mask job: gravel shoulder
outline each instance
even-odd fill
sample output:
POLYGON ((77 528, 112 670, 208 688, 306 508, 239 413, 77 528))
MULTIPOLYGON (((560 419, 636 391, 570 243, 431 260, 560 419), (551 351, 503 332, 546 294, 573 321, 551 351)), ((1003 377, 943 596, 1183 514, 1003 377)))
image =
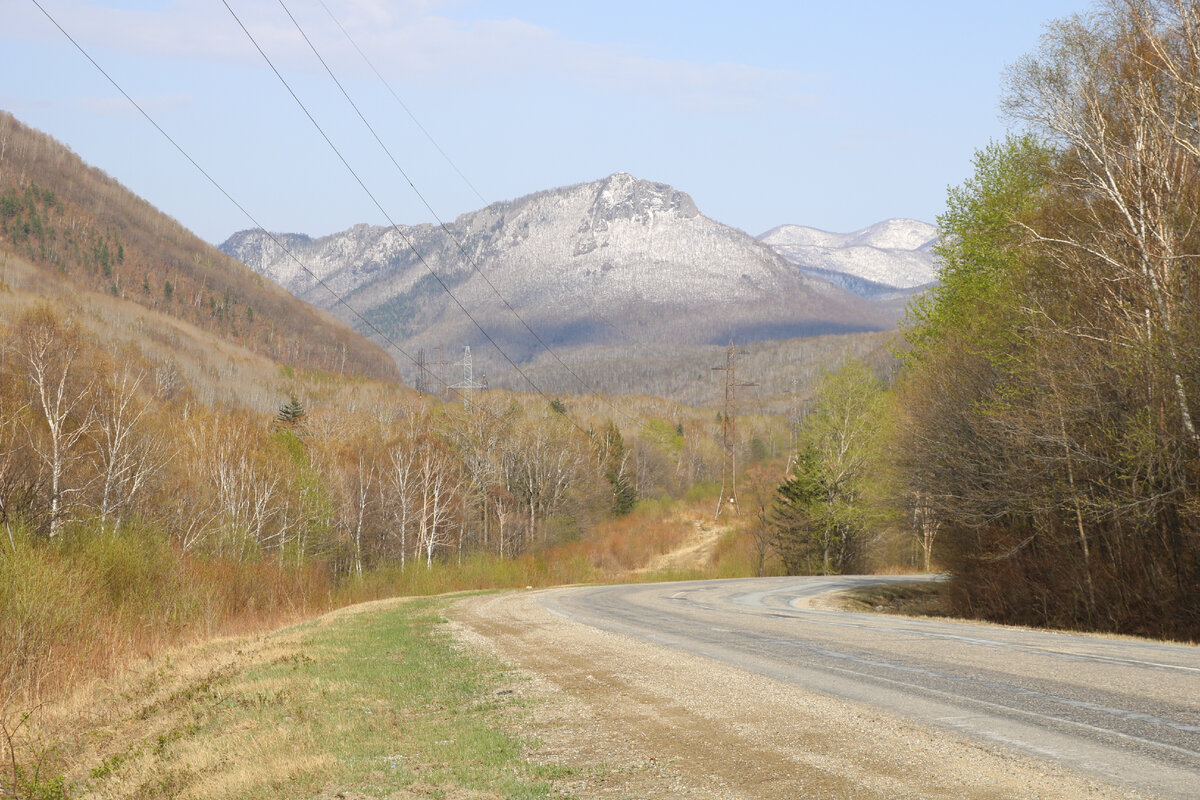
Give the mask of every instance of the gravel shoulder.
POLYGON ((771 679, 623 635, 602 631, 554 615, 538 604, 539 591, 468 597, 452 605, 450 613, 458 638, 468 646, 493 653, 518 670, 512 687, 527 703, 518 725, 522 734, 539 743, 533 759, 565 767, 556 788, 575 797, 818 798, 1131 798, 1128 789, 1108 786, 1050 764, 771 679))

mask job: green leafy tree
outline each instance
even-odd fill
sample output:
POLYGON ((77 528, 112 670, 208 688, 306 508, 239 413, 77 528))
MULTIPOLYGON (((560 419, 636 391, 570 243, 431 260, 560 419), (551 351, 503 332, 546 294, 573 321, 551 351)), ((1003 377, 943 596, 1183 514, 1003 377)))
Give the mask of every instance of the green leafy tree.
POLYGON ((1039 210, 1052 153, 1029 135, 991 143, 975 155, 973 177, 948 192, 945 212, 938 217, 939 241, 933 250, 940 262, 937 286, 914 299, 901 326, 906 347, 901 354, 909 367, 920 365, 923 360, 936 358, 940 347, 962 348, 965 355, 983 357, 997 367, 1007 362, 1015 335, 1016 309, 1019 303, 1016 287, 1030 236, 1024 226, 1039 210))
POLYGON ((954 521, 945 545, 964 551, 978 546, 969 533, 981 525, 1018 514, 1027 494, 1019 485, 1021 473, 1004 454, 1009 427, 998 422, 1000 416, 1025 402, 1029 389, 1029 352, 1024 294, 1037 258, 1027 227, 1040 215, 1048 189, 1052 153, 1030 136, 995 141, 975 155, 973 177, 948 192, 946 212, 937 219, 941 236, 936 252, 941 262, 938 285, 912 303, 901 326, 903 371, 899 384, 899 462, 904 475, 909 516, 914 522, 927 562, 931 561, 932 541, 947 521, 954 521))
POLYGON ((833 543, 832 538, 823 534, 816 523, 822 503, 827 495, 826 487, 822 479, 817 452, 809 446, 797 453, 790 476, 776 490, 775 502, 769 519, 774 531, 773 542, 785 569, 790 574, 811 574, 820 571, 829 573, 833 555, 826 546, 833 543))
POLYGON ((851 360, 821 381, 816 401, 800 432, 800 447, 790 477, 778 488, 772 518, 776 534, 776 548, 788 572, 820 572, 827 575, 860 568, 864 562, 866 541, 873 527, 883 519, 885 489, 878 466, 883 460, 881 421, 884 411, 882 382, 860 361, 851 360))
POLYGON ((915 518, 938 536, 940 559, 954 575, 952 598, 959 612, 1000 620, 1193 637, 1200 631, 1200 520, 1195 499, 1200 443, 1195 423, 1200 385, 1200 305, 1195 268, 1200 245, 1200 137, 1194 121, 1200 113, 1195 54, 1200 53, 1200 6, 1168 0, 1099 0, 1091 13, 1051 23, 1037 51, 1010 70, 1006 110, 1033 134, 992 145, 978 155, 974 178, 950 193, 942 226, 942 285, 913 308, 904 324, 903 464, 915 518))

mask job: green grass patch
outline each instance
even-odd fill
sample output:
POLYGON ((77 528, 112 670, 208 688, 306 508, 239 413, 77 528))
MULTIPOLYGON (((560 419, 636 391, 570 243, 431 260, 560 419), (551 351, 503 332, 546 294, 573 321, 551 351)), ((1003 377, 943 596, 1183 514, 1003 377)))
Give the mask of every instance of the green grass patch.
POLYGON ((448 599, 436 598, 384 604, 368 610, 355 610, 296 626, 260 640, 257 649, 229 666, 196 675, 182 669, 171 686, 153 686, 154 699, 131 697, 132 718, 117 724, 143 727, 138 738, 111 737, 117 749, 99 753, 74 785, 77 792, 106 797, 255 798, 386 797, 404 789, 404 797, 454 798, 463 797, 543 798, 553 796, 549 780, 562 776, 563 767, 542 767, 525 760, 526 745, 502 727, 502 716, 520 710, 515 677, 498 662, 469 653, 454 644, 441 613, 448 599))

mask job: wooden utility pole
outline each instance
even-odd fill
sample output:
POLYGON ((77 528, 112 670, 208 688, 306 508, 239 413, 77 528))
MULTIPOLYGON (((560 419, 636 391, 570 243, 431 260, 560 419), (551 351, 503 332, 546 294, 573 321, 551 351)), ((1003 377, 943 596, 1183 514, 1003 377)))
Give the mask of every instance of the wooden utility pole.
POLYGON ((725 365, 711 368, 716 371, 725 373, 724 404, 722 418, 722 434, 723 454, 721 490, 716 510, 715 518, 719 519, 724 508, 729 505, 735 513, 740 515, 736 489, 736 392, 737 388, 757 386, 756 383, 736 383, 736 360, 738 353, 731 338, 727 351, 725 365))

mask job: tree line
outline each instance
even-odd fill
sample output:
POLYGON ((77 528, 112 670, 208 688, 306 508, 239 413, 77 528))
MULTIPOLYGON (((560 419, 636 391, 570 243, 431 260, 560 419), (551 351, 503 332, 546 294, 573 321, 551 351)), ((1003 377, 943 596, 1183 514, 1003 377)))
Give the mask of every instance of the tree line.
POLYGON ((946 212, 940 219, 940 285, 911 306, 901 329, 901 368, 892 389, 882 394, 856 368, 828 380, 791 478, 780 488, 773 512, 777 532, 797 531, 784 558, 813 570, 834 570, 858 564, 846 540, 864 542, 873 525, 898 525, 953 576, 951 602, 957 613, 1003 621, 1197 639, 1200 626, 1200 271, 1200 9, 1185 0, 1102 0, 1092 11, 1050 24, 1038 50, 1009 70, 1005 110, 1027 129, 978 152, 973 177, 949 192, 946 212), (875 432, 863 437, 856 421, 873 422, 875 432), (866 521, 871 508, 891 522, 866 521))
MULTIPOLYGON (((130 344, 103 341, 59 306, 35 302, 0 330, 0 717, 86 675, 101 673, 136 646, 152 652, 165 643, 228 625, 275 624, 342 603, 405 592, 587 579, 601 564, 552 564, 556 548, 571 550, 568 559, 608 558, 616 529, 634 535, 649 524, 632 518, 625 529, 613 526, 645 498, 653 515, 659 503, 719 479, 722 460, 718 421, 711 412, 647 397, 625 401, 593 397, 557 399, 482 391, 462 402, 445 402, 393 384, 280 368, 287 380, 260 375, 263 387, 291 385, 272 414, 231 402, 205 402, 168 359, 130 344), (602 541, 589 546, 587 537, 599 529, 602 541)), ((767 452, 783 425, 747 417, 743 459, 767 452)), ((655 546, 667 535, 655 521, 655 546)))
POLYGON ((628 418, 624 430, 609 418, 568 412, 565 404, 498 393, 479 395, 466 404, 441 402, 395 387, 347 401, 318 402, 310 408, 292 396, 274 417, 239 407, 197 402, 174 371, 162 369, 130 344, 111 350, 90 341, 80 326, 44 303, 24 312, 0 339, 0 516, 6 549, 19 548, 21 538, 53 540, 82 527, 93 533, 119 533, 131 524, 154 524, 180 552, 248 560, 267 558, 298 565, 320 560, 337 574, 358 573, 382 563, 433 565, 436 559, 483 551, 506 557, 579 535, 597 520, 630 510, 638 497, 677 494, 719 471, 720 456, 711 421, 689 420, 689 427, 652 417, 628 418))

